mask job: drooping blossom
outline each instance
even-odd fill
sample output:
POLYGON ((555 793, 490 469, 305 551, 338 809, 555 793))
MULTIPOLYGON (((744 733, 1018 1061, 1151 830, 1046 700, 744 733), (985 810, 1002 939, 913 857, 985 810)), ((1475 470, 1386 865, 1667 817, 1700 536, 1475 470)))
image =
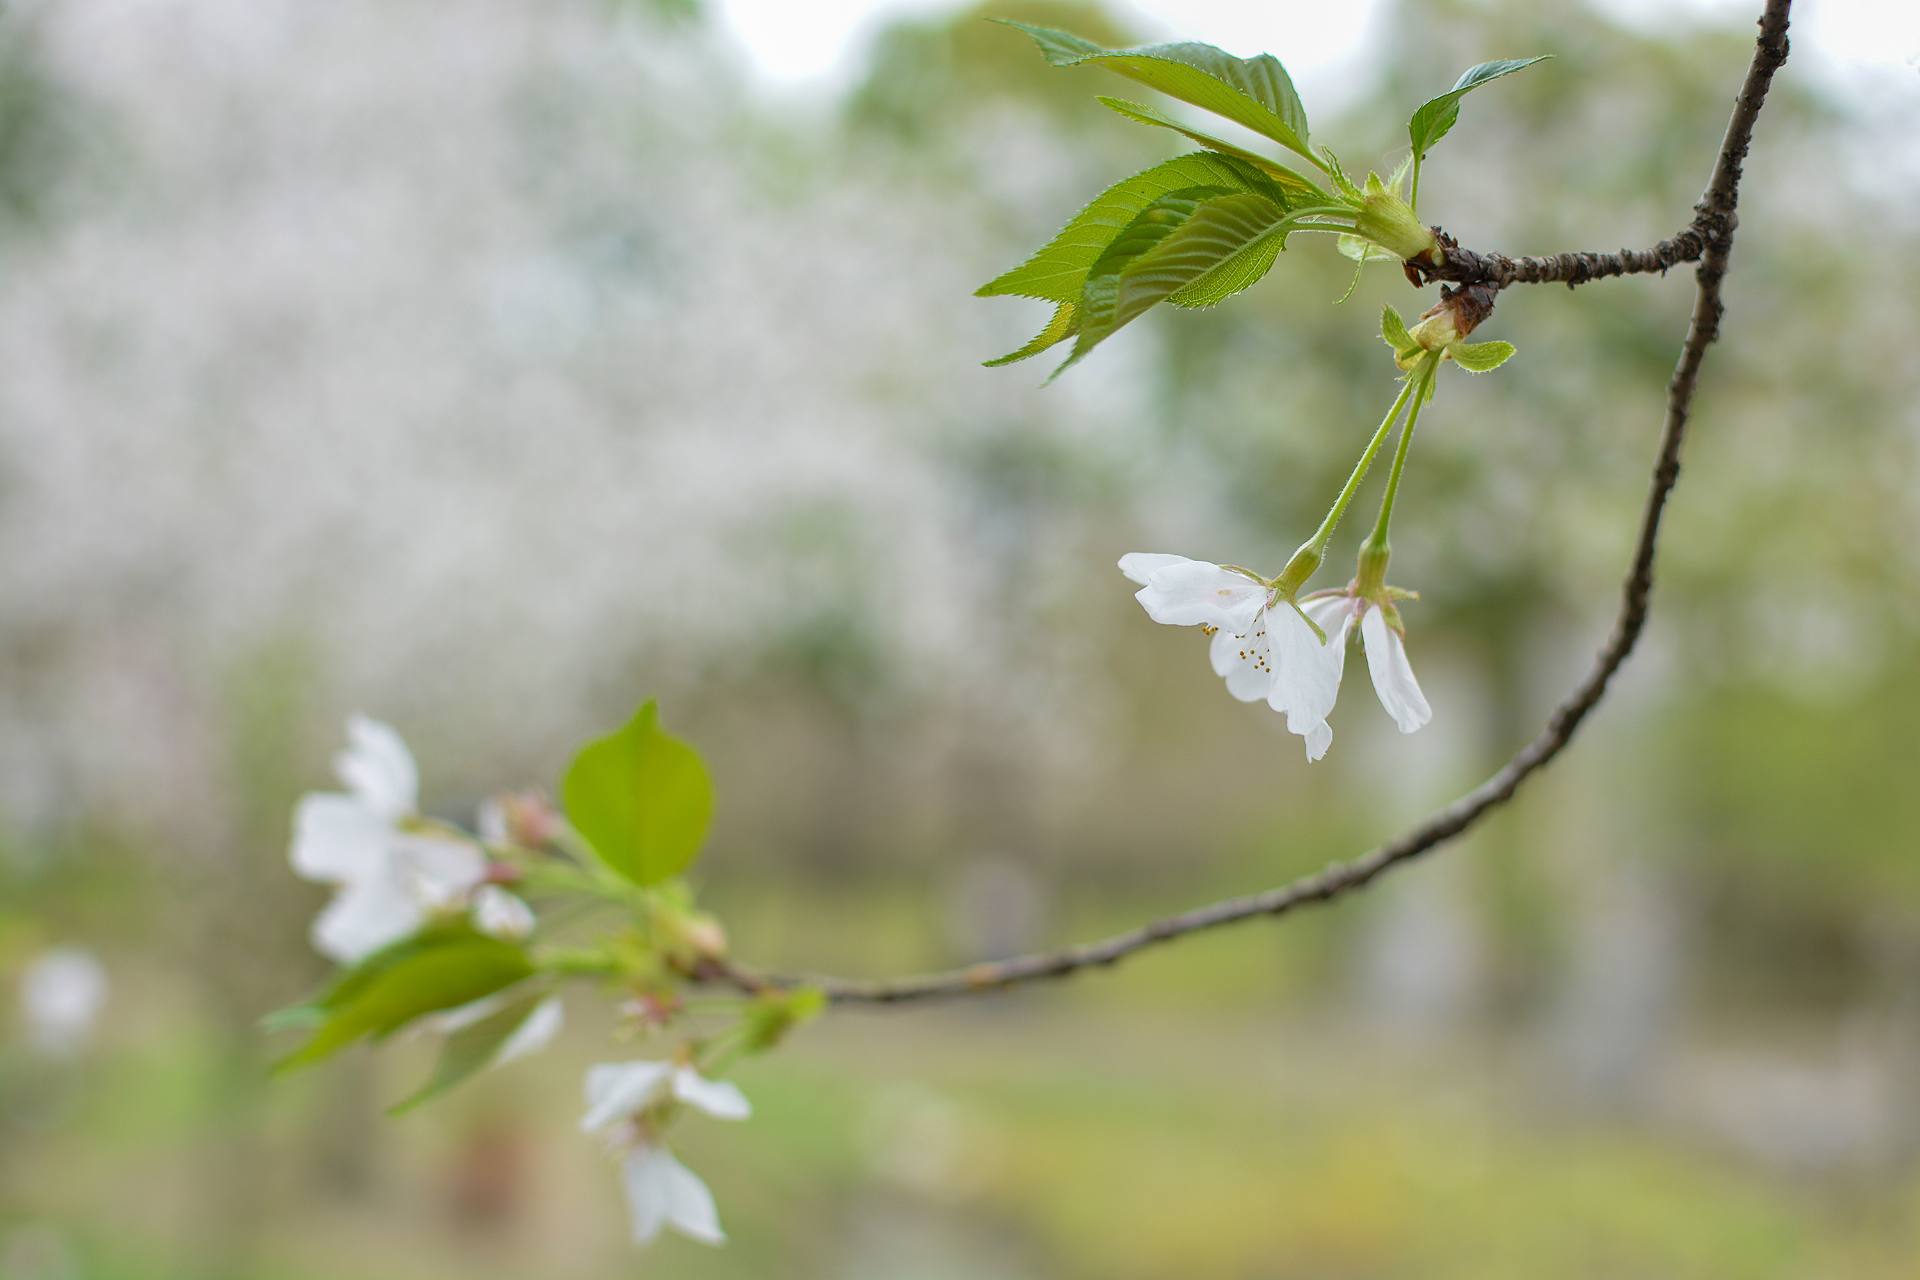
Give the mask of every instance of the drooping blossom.
POLYGON ((596 1065, 588 1070, 585 1083, 587 1111, 581 1122, 582 1131, 604 1135, 621 1154, 623 1183, 636 1243, 649 1244, 666 1226, 703 1243, 719 1245, 725 1240, 712 1194, 700 1178, 678 1161, 660 1135, 675 1106, 685 1104, 722 1119, 746 1119, 752 1108, 734 1084, 706 1079, 690 1066, 664 1062, 636 1061, 596 1065))
POLYGON ((1143 588, 1135 596, 1152 619, 1165 625, 1200 625, 1211 637, 1209 656, 1215 673, 1224 678, 1230 694, 1241 701, 1266 701, 1271 708, 1286 715, 1288 730, 1304 738, 1309 761, 1324 757, 1333 736, 1326 719, 1336 700, 1343 653, 1330 635, 1316 634, 1315 627, 1326 628, 1312 604, 1302 606, 1280 596, 1271 585, 1247 571, 1162 553, 1130 553, 1119 560, 1120 571, 1143 588))
POLYGON ((1352 589, 1309 598, 1303 605, 1327 634, 1329 647, 1337 654, 1334 670, 1336 690, 1343 667, 1347 639, 1357 623, 1370 674, 1378 699, 1404 735, 1413 733, 1431 721, 1432 710, 1413 672, 1406 651, 1402 625, 1389 588, 1374 596, 1358 594, 1352 589))

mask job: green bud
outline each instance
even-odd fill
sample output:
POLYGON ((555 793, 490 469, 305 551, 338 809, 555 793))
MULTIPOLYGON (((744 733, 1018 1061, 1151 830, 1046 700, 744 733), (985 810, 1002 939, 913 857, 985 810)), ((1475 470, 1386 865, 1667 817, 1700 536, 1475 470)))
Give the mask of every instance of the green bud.
POLYGON ((1457 320, 1451 309, 1442 304, 1428 311, 1409 331, 1409 336, 1425 351, 1443 351, 1462 337, 1457 320))
POLYGON ((1355 226, 1355 234, 1387 250, 1401 259, 1437 266, 1443 261, 1434 231, 1421 223, 1410 205, 1390 189, 1375 175, 1369 174, 1355 226))

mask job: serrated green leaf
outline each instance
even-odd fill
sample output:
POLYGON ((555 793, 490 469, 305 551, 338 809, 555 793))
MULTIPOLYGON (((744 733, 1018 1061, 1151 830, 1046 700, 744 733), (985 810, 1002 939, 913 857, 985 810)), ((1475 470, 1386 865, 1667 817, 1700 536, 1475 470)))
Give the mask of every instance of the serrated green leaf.
POLYGON ((389 1114, 398 1115, 443 1093, 490 1066, 503 1048, 537 1007, 552 996, 542 991, 535 991, 509 1003, 485 1017, 458 1029, 447 1037, 432 1074, 422 1087, 389 1109, 389 1114))
POLYGON ((531 975, 533 967, 522 947, 504 940, 468 933, 407 953, 352 984, 347 993, 326 1009, 326 1017, 306 1044, 274 1065, 276 1073, 317 1062, 362 1038, 382 1038, 424 1014, 463 1005, 490 995, 531 975))
POLYGON ((1276 161, 1187 125, 1149 106, 1124 99, 1101 95, 1096 100, 1119 114, 1136 122, 1175 131, 1218 153, 1232 156, 1256 167, 1280 188, 1289 207, 1324 203, 1330 198, 1318 185, 1276 161))
POLYGON ((1461 368, 1472 373, 1483 373, 1497 368, 1513 356, 1515 348, 1510 342, 1496 340, 1480 343, 1456 342, 1448 348, 1448 353, 1461 368))
POLYGON ((1423 156, 1453 128, 1458 119, 1461 99, 1470 91, 1493 80, 1531 66, 1551 55, 1543 55, 1532 58, 1497 60, 1478 64, 1462 74, 1451 90, 1424 103, 1414 112, 1409 121, 1409 136, 1414 156, 1423 156))
POLYGON ((710 777, 697 750, 659 728, 657 703, 649 699, 622 729, 588 744, 577 753, 562 782, 562 798, 568 819, 606 866, 637 885, 650 886, 680 873, 695 860, 710 824, 715 800, 710 777))
POLYGON ((1119 318, 1121 276, 1128 265, 1155 247, 1187 220, 1202 201, 1218 193, 1219 188, 1193 188, 1166 194, 1141 211, 1112 241, 1088 272, 1080 304, 1080 327, 1073 351, 1048 380, 1057 377, 1133 317, 1119 318))
POLYGON ((1312 160, 1306 114, 1287 72, 1278 60, 1267 54, 1243 60, 1207 44, 1184 42, 1111 51, 1067 32, 1011 21, 1004 22, 1032 36, 1049 63, 1059 67, 1098 63, 1138 82, 1247 127, 1312 160))
POLYGON ((1256 282, 1270 267, 1289 230, 1297 224, 1280 204, 1263 195, 1182 193, 1157 203, 1114 247, 1089 275, 1082 328, 1073 353, 1054 376, 1084 357, 1094 346, 1159 302, 1178 297, 1180 306, 1212 306, 1256 282))
POLYGON ((1383 307, 1380 330, 1383 341, 1393 349, 1397 357, 1418 349, 1418 344, 1412 337, 1400 314, 1389 304, 1383 307))
POLYGON ((1049 322, 1034 338, 1014 352, 983 362, 985 367, 999 367, 1027 359, 1042 352, 1076 334, 1079 330, 1078 307, 1073 302, 1062 302, 1057 305, 1049 322))
POLYGON ((1156 201, 1173 192, 1192 189, 1271 192, 1275 185, 1251 164, 1236 158, 1202 151, 1182 155, 1137 173, 1102 192, 1025 263, 978 288, 976 296, 1026 296, 1059 303, 1079 303, 1091 267, 1133 221, 1156 201))
POLYGON ((1124 323, 1163 299, 1178 297, 1181 306, 1212 306, 1259 281, 1283 247, 1286 235, 1296 223, 1281 206, 1260 195, 1236 194, 1209 198, 1173 234, 1124 269, 1118 305, 1120 322, 1124 323))

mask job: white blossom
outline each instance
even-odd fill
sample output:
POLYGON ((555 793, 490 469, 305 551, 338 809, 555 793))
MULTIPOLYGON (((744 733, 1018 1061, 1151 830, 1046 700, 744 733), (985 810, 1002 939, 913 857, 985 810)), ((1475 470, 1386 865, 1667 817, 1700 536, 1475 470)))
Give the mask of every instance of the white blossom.
POLYGON ((1118 562, 1122 573, 1143 587, 1135 596, 1152 619, 1168 625, 1199 625, 1211 633, 1210 658, 1214 671, 1225 679, 1229 693, 1243 702, 1263 701, 1286 716, 1288 730, 1303 737, 1309 761, 1324 757, 1333 736, 1326 719, 1335 702, 1344 656, 1344 631, 1338 641, 1329 631, 1324 641, 1313 627, 1328 628, 1314 605, 1299 607, 1289 600, 1275 598, 1270 586, 1244 571, 1161 553, 1130 553, 1118 562))
POLYGON ((50 1057, 69 1057, 86 1047, 108 995, 108 980, 103 966, 90 950, 76 946, 61 946, 41 953, 29 965, 20 979, 20 1001, 28 1042, 50 1057))
POLYGON ((666 1226, 691 1238, 711 1245, 725 1242, 711 1193, 699 1177, 682 1165, 659 1137, 660 1113, 671 1103, 683 1103, 721 1119, 746 1119, 752 1110, 746 1098, 733 1084, 705 1079, 691 1066, 662 1062, 638 1061, 597 1065, 589 1069, 585 1083, 587 1111, 581 1122, 582 1131, 607 1135, 622 1151, 623 1184, 637 1244, 651 1243, 666 1226))
POLYGON ((476 891, 473 898, 473 916, 475 927, 481 932, 494 937, 510 940, 522 940, 533 932, 536 921, 532 909, 519 897, 494 884, 485 884, 476 891))
MULTIPOLYGON (((1307 600, 1305 607, 1327 634, 1329 646, 1340 655, 1333 668, 1335 693, 1342 669, 1347 638, 1357 622, 1370 674, 1378 698, 1401 732, 1411 734, 1431 721, 1432 711, 1412 670, 1401 633, 1378 600, 1343 592, 1307 600)), ((1333 699, 1329 697, 1326 705, 1330 711, 1333 699)))
POLYGON ((486 858, 471 841, 425 828, 418 822, 418 772, 411 754, 394 729, 358 714, 348 721, 350 746, 336 757, 335 769, 348 792, 309 793, 298 806, 290 858, 294 871, 303 878, 338 885, 339 892, 315 920, 310 934, 316 949, 338 961, 349 964, 416 931, 432 913, 457 908, 482 884, 486 873, 486 858))

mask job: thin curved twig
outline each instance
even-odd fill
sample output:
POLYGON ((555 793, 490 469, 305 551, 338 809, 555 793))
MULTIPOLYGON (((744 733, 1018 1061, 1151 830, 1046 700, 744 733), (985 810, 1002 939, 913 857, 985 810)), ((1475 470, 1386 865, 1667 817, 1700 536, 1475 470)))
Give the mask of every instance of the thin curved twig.
POLYGON ((997 990, 1113 964, 1158 944, 1240 921, 1275 916, 1357 890, 1391 869, 1448 843, 1512 797, 1528 778, 1561 754, 1635 646, 1646 624, 1662 516, 1679 474, 1681 453, 1704 353, 1717 336, 1723 311, 1721 292, 1735 228, 1738 188, 1752 133, 1774 74, 1786 59, 1789 0, 1767 0, 1754 53, 1694 221, 1682 235, 1642 253, 1597 256, 1618 261, 1617 269, 1589 254, 1515 259, 1454 249, 1461 264, 1483 272, 1468 283, 1578 282, 1598 276, 1664 268, 1646 263, 1699 259, 1696 296, 1688 332, 1669 386, 1665 420, 1636 545, 1615 622, 1590 671, 1554 710, 1542 731, 1493 776, 1394 840, 1356 858, 1264 892, 1222 900, 1148 923, 1100 941, 927 975, 868 981, 821 977, 762 977, 734 966, 717 966, 711 976, 750 991, 806 984, 819 988, 834 1003, 895 1004, 997 990))

